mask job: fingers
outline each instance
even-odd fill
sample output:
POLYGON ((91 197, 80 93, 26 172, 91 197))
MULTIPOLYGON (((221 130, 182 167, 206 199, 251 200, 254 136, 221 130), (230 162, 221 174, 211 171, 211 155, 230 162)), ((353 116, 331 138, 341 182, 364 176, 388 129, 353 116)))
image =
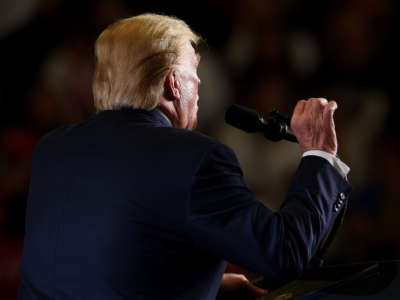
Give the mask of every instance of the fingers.
POLYGON ((295 108, 292 116, 292 120, 298 120, 305 114, 312 116, 314 118, 320 116, 320 120, 323 117, 319 114, 324 111, 324 107, 327 105, 328 101, 324 98, 311 98, 307 100, 308 101, 302 100, 298 101, 295 108))
POLYGON ((299 101, 298 101, 294 110, 295 114, 296 112, 299 113, 303 113, 305 105, 306 105, 306 101, 305 100, 301 100, 299 101))
POLYGON ((299 101, 298 101, 295 107, 294 111, 292 115, 291 124, 293 120, 298 120, 303 113, 306 105, 306 101, 305 100, 301 100, 299 101))
POLYGON ((327 99, 323 98, 318 98, 319 100, 322 104, 322 105, 326 105, 328 103, 327 99))
POLYGON ((312 115, 316 117, 324 110, 324 106, 329 102, 324 98, 310 98, 307 102, 305 107, 304 110, 307 113, 312 115))
POLYGON ((337 108, 338 107, 336 102, 334 101, 329 101, 329 103, 327 103, 327 104, 324 108, 324 112, 325 114, 329 114, 331 117, 337 108))
POLYGON ((329 113, 337 109, 337 105, 335 101, 329 101, 328 103, 327 99, 323 98, 311 98, 306 101, 305 100, 301 100, 297 103, 295 108, 294 110, 294 114, 300 114, 304 112, 308 113, 312 113, 313 115, 317 115, 321 113, 322 112, 326 112, 327 108, 329 113))
POLYGON ((311 98, 308 100, 308 104, 309 103, 313 106, 319 107, 324 106, 328 103, 327 99, 323 98, 311 98))

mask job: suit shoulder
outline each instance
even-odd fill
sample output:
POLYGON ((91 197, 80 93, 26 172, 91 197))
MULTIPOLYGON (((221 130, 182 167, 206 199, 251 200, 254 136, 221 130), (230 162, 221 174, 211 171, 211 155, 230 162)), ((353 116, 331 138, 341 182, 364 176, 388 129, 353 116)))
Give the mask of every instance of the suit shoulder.
POLYGON ((224 144, 223 144, 212 137, 209 136, 197 131, 193 131, 182 129, 176 128, 172 128, 174 135, 179 136, 179 139, 182 144, 187 144, 198 147, 202 149, 206 148, 210 150, 215 149, 225 149, 229 151, 233 152, 231 148, 224 144))
POLYGON ((179 150, 189 151, 200 159, 202 165, 207 166, 211 163, 213 164, 220 163, 226 166, 231 164, 238 167, 241 173, 242 173, 240 164, 233 150, 228 146, 218 141, 211 137, 196 131, 191 131, 182 129, 178 129, 174 128, 175 133, 182 136, 182 138, 179 138, 179 150))
POLYGON ((45 134, 40 138, 35 147, 36 151, 40 146, 40 148, 44 146, 44 145, 51 144, 60 137, 67 135, 72 129, 78 125, 79 124, 71 124, 69 125, 65 125, 54 129, 45 134))

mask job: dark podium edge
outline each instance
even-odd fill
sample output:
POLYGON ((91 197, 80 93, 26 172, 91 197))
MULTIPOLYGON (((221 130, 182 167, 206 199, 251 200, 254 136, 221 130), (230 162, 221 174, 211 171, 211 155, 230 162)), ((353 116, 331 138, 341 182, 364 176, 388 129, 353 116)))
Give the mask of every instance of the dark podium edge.
POLYGON ((268 300, 277 299, 281 300, 302 299, 317 299, 324 298, 324 296, 337 295, 361 297, 377 295, 391 284, 394 279, 399 276, 400 264, 400 260, 393 260, 391 261, 373 261, 362 263, 326 266, 307 271, 299 279, 283 284, 278 282, 266 281, 261 277, 254 280, 254 284, 270 291, 270 293, 257 300, 268 300))

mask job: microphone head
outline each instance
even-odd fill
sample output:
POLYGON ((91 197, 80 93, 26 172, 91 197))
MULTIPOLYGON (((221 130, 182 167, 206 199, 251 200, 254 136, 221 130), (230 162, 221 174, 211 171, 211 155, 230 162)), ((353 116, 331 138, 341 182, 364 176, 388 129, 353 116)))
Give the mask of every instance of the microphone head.
POLYGON ((225 116, 225 120, 228 124, 237 128, 245 131, 249 133, 253 133, 260 130, 260 120, 262 117, 254 110, 239 105, 233 104, 227 109, 225 116))

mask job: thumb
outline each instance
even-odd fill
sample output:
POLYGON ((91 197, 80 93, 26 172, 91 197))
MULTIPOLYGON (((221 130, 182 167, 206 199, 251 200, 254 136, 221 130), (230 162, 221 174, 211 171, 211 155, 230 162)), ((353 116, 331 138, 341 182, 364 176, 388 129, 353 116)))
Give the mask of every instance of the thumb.
POLYGON ((335 111, 336 111, 337 107, 338 107, 336 102, 334 101, 329 101, 325 106, 323 114, 323 117, 325 124, 330 125, 333 120, 333 116, 335 111))

